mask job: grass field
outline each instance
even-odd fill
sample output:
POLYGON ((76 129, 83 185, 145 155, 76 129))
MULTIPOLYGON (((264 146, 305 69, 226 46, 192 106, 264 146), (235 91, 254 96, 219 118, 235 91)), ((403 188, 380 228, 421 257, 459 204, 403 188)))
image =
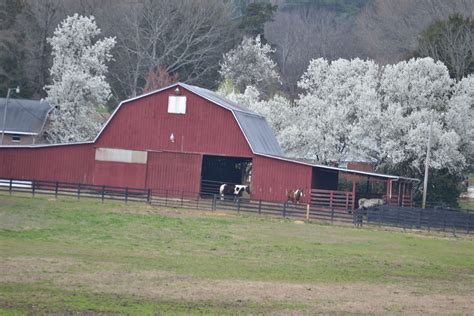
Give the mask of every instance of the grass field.
POLYGON ((474 308, 474 240, 414 233, 324 225, 264 217, 156 208, 139 204, 104 203, 70 199, 55 200, 42 197, 10 196, 0 194, 0 314, 58 313, 113 314, 236 314, 291 314, 306 313, 393 314, 406 313, 471 314, 474 308))

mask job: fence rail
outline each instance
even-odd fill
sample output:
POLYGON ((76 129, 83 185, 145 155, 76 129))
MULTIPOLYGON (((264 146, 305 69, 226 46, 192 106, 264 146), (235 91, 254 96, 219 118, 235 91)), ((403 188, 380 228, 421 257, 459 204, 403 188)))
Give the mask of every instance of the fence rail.
POLYGON ((331 208, 338 209, 347 210, 352 209, 354 200, 354 196, 352 192, 340 191, 331 190, 313 189, 311 192, 311 204, 316 206, 328 208, 333 209, 331 208))
POLYGON ((156 206, 184 208, 214 211, 228 211, 240 213, 249 213, 307 220, 315 220, 333 223, 343 223, 361 225, 369 225, 410 229, 417 229, 450 232, 454 234, 474 234, 474 214, 463 210, 407 208, 385 205, 353 212, 343 208, 351 203, 350 196, 344 195, 336 197, 333 193, 333 203, 328 205, 314 205, 283 203, 261 200, 227 197, 223 199, 217 194, 156 189, 143 189, 49 181, 35 180, 0 179, 0 191, 29 193, 33 196, 39 194, 56 196, 65 196, 106 200, 118 200, 126 202, 136 202, 149 203, 156 206), (339 203, 344 206, 339 208, 339 203), (339 199, 343 202, 335 202, 339 199))
POLYGON ((104 200, 121 200, 126 202, 130 201, 137 202, 149 202, 151 198, 151 191, 147 189, 128 188, 100 185, 95 185, 54 181, 34 180, 0 179, 0 191, 17 192, 31 193, 33 196, 37 194, 59 196, 70 196, 79 198, 92 198, 104 200))

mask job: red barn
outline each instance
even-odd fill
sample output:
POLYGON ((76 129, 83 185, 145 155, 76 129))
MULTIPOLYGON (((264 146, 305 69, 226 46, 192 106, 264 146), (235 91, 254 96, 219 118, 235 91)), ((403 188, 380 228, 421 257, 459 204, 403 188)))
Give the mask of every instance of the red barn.
MULTIPOLYGON (((221 183, 249 184, 251 188, 251 198, 285 202, 287 189, 303 188, 307 192, 319 190, 317 194, 313 194, 313 202, 317 202, 317 195, 337 195, 339 172, 351 173, 386 182, 387 196, 395 195, 393 182, 406 185, 410 183, 411 179, 325 166, 285 157, 265 118, 208 90, 183 83, 177 84, 122 102, 93 141, 73 144, 26 146, 3 146, 0 150, 0 177, 7 178, 63 181, 162 190, 179 193, 186 192, 190 193, 205 192, 216 193, 221 183)), ((309 203, 311 195, 306 193, 301 201, 309 203)), ((409 192, 406 186, 404 191, 399 188, 397 192, 409 192)))

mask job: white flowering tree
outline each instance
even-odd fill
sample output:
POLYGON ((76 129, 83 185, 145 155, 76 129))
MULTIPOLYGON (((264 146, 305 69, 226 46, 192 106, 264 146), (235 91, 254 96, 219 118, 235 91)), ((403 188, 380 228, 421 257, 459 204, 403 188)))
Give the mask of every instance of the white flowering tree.
POLYGON ((276 63, 270 58, 274 51, 268 44, 263 44, 259 35, 255 39, 246 37, 239 46, 231 50, 224 55, 221 65, 220 74, 224 81, 231 81, 239 92, 243 93, 247 86, 254 86, 262 93, 267 93, 272 87, 280 82, 280 78, 277 69, 276 63))
POLYGON ((366 139, 370 139, 373 147, 372 153, 379 164, 388 164, 415 174, 420 174, 423 169, 430 130, 430 122, 432 119, 432 145, 430 167, 436 169, 447 169, 451 172, 458 172, 464 168, 466 160, 460 149, 461 137, 449 122, 448 114, 450 111, 453 80, 449 76, 449 72, 445 65, 440 62, 435 62, 430 58, 423 58, 400 62, 394 65, 387 65, 383 70, 380 81, 381 111, 381 118, 378 124, 374 123, 373 132, 366 134, 366 139))
POLYGON ((469 77, 464 78, 455 85, 453 89, 452 95, 448 104, 448 111, 446 115, 447 127, 448 128, 455 131, 460 138, 459 146, 459 150, 466 159, 467 164, 472 166, 474 163, 474 75, 467 76, 469 77))
POLYGON ((55 31, 53 37, 48 38, 48 43, 52 46, 53 64, 50 70, 52 83, 44 88, 48 93, 47 101, 55 108, 50 118, 50 125, 46 132, 47 141, 54 143, 90 140, 97 132, 99 127, 93 116, 98 105, 104 105, 110 97, 110 87, 105 78, 107 71, 106 62, 111 60, 110 50, 115 46, 115 38, 95 39, 101 33, 93 17, 84 17, 76 14, 63 20, 55 31))
POLYGON ((378 119, 379 99, 377 92, 377 84, 378 66, 372 61, 364 61, 359 59, 349 60, 340 59, 332 62, 320 58, 311 61, 308 69, 302 77, 298 84, 299 88, 304 91, 299 100, 296 121, 296 126, 287 137, 298 137, 292 142, 302 144, 299 149, 293 150, 292 154, 310 159, 315 159, 323 162, 340 161, 349 151, 353 143, 358 141, 365 135, 359 127, 362 122, 378 119))

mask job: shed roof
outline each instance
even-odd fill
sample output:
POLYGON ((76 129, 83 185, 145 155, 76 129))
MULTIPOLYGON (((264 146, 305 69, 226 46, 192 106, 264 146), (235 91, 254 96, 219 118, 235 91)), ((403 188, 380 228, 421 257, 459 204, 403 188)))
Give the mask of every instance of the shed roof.
MULTIPOLYGON (((40 133, 51 106, 47 102, 38 100, 32 100, 9 98, 8 102, 5 127, 5 132, 8 133, 13 134, 36 135, 40 133)), ((4 112, 6 104, 6 98, 0 98, 0 124, 3 124, 4 116, 4 112)))
POLYGON ((372 172, 361 171, 352 169, 322 165, 315 162, 303 159, 292 158, 283 156, 264 155, 260 154, 262 156, 275 159, 291 162, 299 164, 303 164, 308 166, 330 170, 347 173, 376 178, 395 180, 401 180, 411 182, 419 182, 419 179, 399 176, 394 175, 390 175, 372 172))

